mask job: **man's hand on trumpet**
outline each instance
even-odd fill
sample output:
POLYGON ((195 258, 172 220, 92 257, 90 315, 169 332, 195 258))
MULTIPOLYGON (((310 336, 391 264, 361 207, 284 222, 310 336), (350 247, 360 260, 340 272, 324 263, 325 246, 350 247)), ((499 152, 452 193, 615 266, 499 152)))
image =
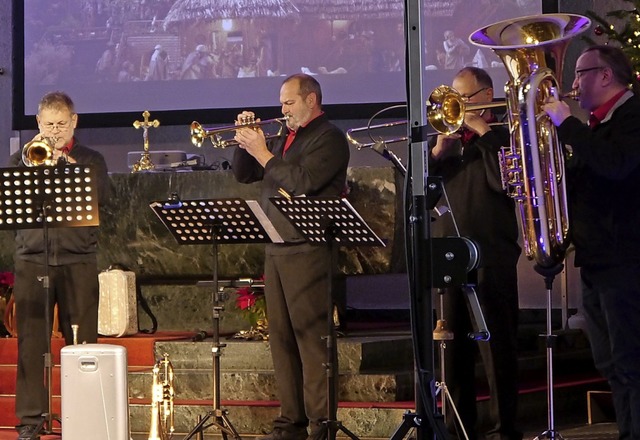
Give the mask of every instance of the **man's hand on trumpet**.
MULTIPOLYGON (((238 147, 244 149, 260 163, 264 167, 269 160, 274 157, 268 149, 266 143, 266 138, 262 129, 258 126, 242 126, 242 121, 249 120, 254 120, 255 116, 253 112, 245 111, 237 116, 236 123, 239 126, 233 139, 239 144, 238 147)), ((260 118, 254 121, 259 122, 260 118)))

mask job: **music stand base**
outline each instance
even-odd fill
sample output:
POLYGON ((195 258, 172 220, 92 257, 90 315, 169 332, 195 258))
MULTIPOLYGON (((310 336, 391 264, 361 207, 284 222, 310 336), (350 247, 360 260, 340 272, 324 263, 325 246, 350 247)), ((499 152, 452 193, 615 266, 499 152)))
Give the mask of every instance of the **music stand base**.
POLYGON ((201 418, 198 423, 182 440, 187 440, 193 438, 193 436, 213 426, 219 429, 224 440, 226 440, 230 434, 235 440, 241 440, 240 436, 231 423, 228 418, 225 410, 214 410, 208 412, 204 418, 201 418), (206 424, 211 418, 215 418, 210 424, 206 424))
POLYGON ((327 427, 327 437, 326 435, 327 440, 335 440, 338 432, 343 432, 347 436, 353 440, 360 440, 357 436, 343 425, 340 421, 330 421, 328 420, 322 423, 327 427))
POLYGON ((550 439, 559 440, 563 440, 563 439, 562 435, 558 432, 554 430, 548 430, 543 432, 539 435, 534 438, 534 440, 550 439))
POLYGON ((61 419, 56 415, 49 416, 48 414, 45 414, 40 422, 39 422, 31 436, 30 439, 36 439, 43 435, 53 435, 61 437, 61 433, 55 432, 52 429, 53 421, 57 421, 60 425, 61 419))

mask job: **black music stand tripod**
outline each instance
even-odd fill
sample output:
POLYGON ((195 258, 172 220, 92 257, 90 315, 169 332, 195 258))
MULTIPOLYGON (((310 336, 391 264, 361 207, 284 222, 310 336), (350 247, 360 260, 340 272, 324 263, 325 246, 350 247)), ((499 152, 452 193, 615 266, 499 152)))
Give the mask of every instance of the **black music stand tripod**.
POLYGON ((45 327, 47 347, 44 357, 44 384, 47 394, 47 409, 31 438, 37 438, 41 435, 58 434, 52 431, 53 421, 61 422, 60 417, 53 413, 52 371, 53 365, 51 349, 52 309, 50 293, 48 228, 95 226, 99 226, 98 198, 93 171, 89 165, 70 164, 66 163, 55 166, 0 168, 0 188, 4 196, 0 204, 0 230, 36 229, 41 227, 43 232, 44 275, 37 278, 42 282, 45 299, 45 327))
POLYGON ((338 359, 336 339, 336 331, 333 319, 333 283, 334 269, 337 265, 335 260, 337 252, 336 244, 344 246, 385 246, 382 240, 375 234, 347 200, 339 197, 302 197, 284 198, 275 197, 269 199, 289 221, 305 238, 311 244, 327 246, 331 257, 329 260, 327 297, 329 307, 327 315, 327 334, 326 339, 327 357, 325 365, 327 377, 327 419, 324 423, 327 428, 327 440, 335 440, 337 432, 341 431, 353 440, 358 440, 357 436, 347 429, 337 418, 338 399, 337 397, 338 359))
POLYGON ((198 244, 211 245, 213 253, 213 288, 212 299, 213 341, 212 352, 213 374, 213 408, 203 417, 199 415, 197 424, 182 440, 187 440, 195 437, 199 440, 203 439, 203 431, 211 427, 218 428, 224 440, 230 435, 236 440, 240 440, 240 436, 227 417, 228 410, 221 408, 221 381, 220 362, 223 348, 227 345, 220 342, 220 316, 224 309, 218 279, 218 244, 237 244, 283 242, 257 202, 231 198, 211 200, 181 200, 177 197, 172 197, 168 202, 152 202, 150 206, 179 244, 198 244))

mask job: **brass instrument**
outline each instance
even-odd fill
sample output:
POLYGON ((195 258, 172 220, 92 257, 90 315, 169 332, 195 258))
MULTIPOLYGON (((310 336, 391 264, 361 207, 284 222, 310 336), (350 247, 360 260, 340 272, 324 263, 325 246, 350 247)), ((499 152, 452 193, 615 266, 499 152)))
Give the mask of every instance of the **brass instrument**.
POLYGON ((565 185, 563 148, 558 139, 556 128, 541 107, 549 96, 557 97, 558 78, 562 78, 562 65, 568 42, 590 27, 590 20, 583 16, 568 14, 545 14, 502 21, 477 30, 468 38, 473 44, 491 49, 502 59, 510 78, 505 87, 511 138, 511 145, 502 149, 499 155, 503 187, 517 202, 526 256, 544 268, 554 267, 563 260, 568 243, 567 236, 569 227, 567 200, 565 185), (546 64, 548 59, 553 60, 555 72, 546 64))
POLYGON ((173 367, 168 358, 168 354, 164 353, 163 359, 158 360, 153 368, 152 398, 151 409, 151 419, 148 440, 169 440, 173 436, 174 430, 174 390, 173 386, 174 372, 173 367))
POLYGON ((25 165, 29 167, 44 166, 50 166, 55 165, 57 161, 53 160, 54 147, 56 139, 43 138, 43 139, 32 140, 24 145, 22 151, 22 160, 25 165))
POLYGON ((238 121, 233 125, 225 126, 214 128, 206 128, 196 121, 193 121, 190 126, 190 138, 193 145, 197 147, 201 147, 205 139, 209 138, 214 148, 225 148, 239 145, 232 137, 227 139, 223 138, 225 134, 233 135, 238 128, 252 128, 256 130, 261 129, 269 125, 273 125, 277 127, 277 133, 265 134, 265 138, 268 139, 281 136, 288 117, 286 116, 281 118, 277 118, 261 121, 256 121, 255 118, 248 118, 238 121))
POLYGON ((454 133, 461 129, 464 121, 465 114, 468 112, 492 108, 502 107, 506 106, 506 101, 498 101, 482 103, 467 104, 459 92, 447 85, 441 85, 432 91, 427 101, 427 118, 431 126, 439 133, 449 135, 454 133))
MULTIPOLYGON (((507 106, 503 99, 485 103, 467 104, 462 96, 453 88, 445 85, 441 85, 432 91, 426 103, 427 109, 427 118, 430 125, 436 130, 436 134, 450 135, 461 129, 464 121, 464 117, 466 112, 507 106)), ((376 130, 383 130, 403 125, 407 125, 408 121, 397 121, 387 123, 350 129, 346 133, 347 140, 359 150, 365 148, 373 148, 378 142, 391 143, 409 141, 407 136, 394 137, 387 139, 374 139, 372 132, 376 130), (368 132, 371 142, 359 142, 354 135, 361 132, 368 132)), ((369 120, 379 114, 379 112, 369 120)))

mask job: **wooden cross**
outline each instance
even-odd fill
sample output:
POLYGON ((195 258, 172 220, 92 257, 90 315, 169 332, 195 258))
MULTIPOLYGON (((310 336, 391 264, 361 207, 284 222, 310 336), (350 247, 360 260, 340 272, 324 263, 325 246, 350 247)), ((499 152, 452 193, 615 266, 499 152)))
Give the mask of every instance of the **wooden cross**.
POLYGON ((134 121, 133 125, 135 129, 143 128, 143 143, 144 151, 141 158, 133 167, 134 172, 153 169, 155 166, 152 162, 149 155, 149 151, 148 128, 157 128, 160 124, 159 120, 156 119, 152 121, 149 121, 150 113, 147 109, 142 114, 144 118, 142 122, 138 120, 134 121))

